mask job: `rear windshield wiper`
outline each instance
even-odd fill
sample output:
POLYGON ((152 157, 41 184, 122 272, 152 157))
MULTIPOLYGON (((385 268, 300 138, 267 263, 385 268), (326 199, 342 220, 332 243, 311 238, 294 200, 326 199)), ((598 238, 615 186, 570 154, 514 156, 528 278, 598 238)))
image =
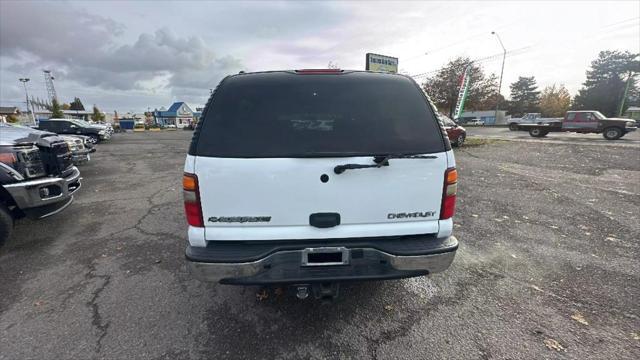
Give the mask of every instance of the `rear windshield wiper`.
POLYGON ((389 166, 389 159, 436 159, 438 156, 430 155, 416 155, 394 154, 388 154, 390 155, 376 156, 375 155, 374 160, 375 164, 348 164, 338 165, 334 167, 334 174, 340 174, 348 170, 368 168, 379 168, 383 166, 389 166))

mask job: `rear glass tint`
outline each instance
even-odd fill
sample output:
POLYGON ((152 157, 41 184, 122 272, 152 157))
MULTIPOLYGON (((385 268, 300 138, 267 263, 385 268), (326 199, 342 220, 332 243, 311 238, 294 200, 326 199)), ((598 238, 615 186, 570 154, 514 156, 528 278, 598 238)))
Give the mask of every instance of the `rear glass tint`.
POLYGON ((196 139, 195 155, 218 157, 288 157, 349 156, 402 153, 431 153, 445 151, 445 145, 440 127, 420 89, 409 79, 399 76, 358 72, 339 75, 303 75, 278 72, 235 76, 224 81, 215 92, 196 139))

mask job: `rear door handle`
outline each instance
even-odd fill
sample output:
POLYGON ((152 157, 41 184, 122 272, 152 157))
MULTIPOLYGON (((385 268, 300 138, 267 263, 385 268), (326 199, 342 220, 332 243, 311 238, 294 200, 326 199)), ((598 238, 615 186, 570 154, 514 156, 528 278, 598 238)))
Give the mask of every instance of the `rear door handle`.
POLYGON ((334 227, 341 224, 340 223, 341 218, 339 213, 314 213, 309 216, 309 225, 319 228, 327 228, 334 227))

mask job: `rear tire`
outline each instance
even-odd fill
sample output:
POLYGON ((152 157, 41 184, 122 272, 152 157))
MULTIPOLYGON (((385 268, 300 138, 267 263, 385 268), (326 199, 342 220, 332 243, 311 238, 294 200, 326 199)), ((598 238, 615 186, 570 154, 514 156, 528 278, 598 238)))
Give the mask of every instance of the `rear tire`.
POLYGON ((518 129, 518 124, 516 123, 513 123, 509 124, 509 130, 512 131, 517 131, 518 129))
POLYGON ((530 136, 535 137, 545 137, 548 133, 548 131, 536 128, 532 129, 530 129, 529 132, 530 136))
POLYGON ((616 127, 610 127, 603 130, 603 137, 608 140, 616 140, 620 138, 624 135, 623 131, 620 128, 616 127))
POLYGON ((453 144, 453 146, 458 147, 462 146, 465 140, 465 135, 461 134, 456 138, 456 140, 453 144))
POLYGON ((88 135, 88 137, 87 141, 91 143, 92 144, 97 144, 99 141, 99 139, 97 135, 95 135, 91 134, 93 135, 88 135))
POLYGON ((14 221, 12 216, 7 208, 4 204, 0 204, 0 247, 8 240, 11 234, 13 229, 14 221))

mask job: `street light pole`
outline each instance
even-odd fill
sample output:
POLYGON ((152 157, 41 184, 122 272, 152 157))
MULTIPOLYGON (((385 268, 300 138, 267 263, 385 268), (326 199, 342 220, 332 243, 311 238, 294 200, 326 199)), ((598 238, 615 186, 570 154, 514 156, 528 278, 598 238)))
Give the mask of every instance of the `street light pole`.
POLYGON ((498 111, 500 102, 500 98, 501 86, 503 77, 504 67, 506 55, 506 50, 497 32, 493 31, 490 33, 496 36, 503 50, 503 56, 501 72, 498 90, 496 98, 495 120, 497 124, 498 118, 498 111))
MULTIPOLYGON (((29 113, 29 99, 26 83, 31 80, 28 78, 20 78, 19 81, 22 82, 24 87, 26 99, 26 104, 27 110, 29 113)), ((31 118, 34 124, 35 124, 35 113, 33 109, 33 104, 31 107, 31 118)))

